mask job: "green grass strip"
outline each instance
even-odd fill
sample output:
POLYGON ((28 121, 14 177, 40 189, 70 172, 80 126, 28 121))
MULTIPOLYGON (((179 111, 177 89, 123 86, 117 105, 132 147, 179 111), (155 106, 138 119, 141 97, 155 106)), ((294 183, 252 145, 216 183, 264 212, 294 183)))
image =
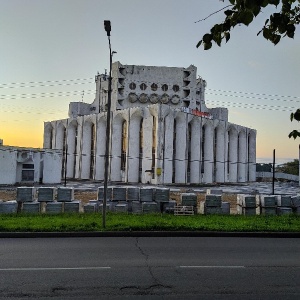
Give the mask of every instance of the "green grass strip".
POLYGON ((269 216, 252 216, 230 215, 205 215, 183 216, 177 216, 165 214, 145 214, 141 215, 108 213, 106 220, 106 229, 104 230, 102 226, 102 215, 95 213, 89 214, 69 214, 49 215, 45 214, 33 215, 26 214, 4 215, 0 215, 0 232, 81 232, 104 231, 203 231, 245 232, 300 232, 300 215, 269 216))

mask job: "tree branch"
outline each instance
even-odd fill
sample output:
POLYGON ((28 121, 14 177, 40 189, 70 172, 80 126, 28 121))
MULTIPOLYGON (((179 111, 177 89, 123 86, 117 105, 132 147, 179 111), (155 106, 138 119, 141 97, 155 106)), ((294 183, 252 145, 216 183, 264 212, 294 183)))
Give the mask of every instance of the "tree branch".
POLYGON ((196 23, 203 21, 207 19, 213 15, 229 7, 234 6, 232 5, 228 5, 219 10, 213 13, 212 13, 203 19, 193 22, 196 23))

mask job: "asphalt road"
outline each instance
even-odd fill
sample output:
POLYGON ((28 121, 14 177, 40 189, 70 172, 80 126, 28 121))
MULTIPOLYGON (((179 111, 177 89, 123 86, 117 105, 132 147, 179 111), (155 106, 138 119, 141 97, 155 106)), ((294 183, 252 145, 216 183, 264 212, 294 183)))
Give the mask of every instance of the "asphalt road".
POLYGON ((300 239, 278 238, 230 238, 176 237, 165 238, 103 237, 101 238, 12 238, 0 239, 0 299, 166 299, 300 299, 300 239))

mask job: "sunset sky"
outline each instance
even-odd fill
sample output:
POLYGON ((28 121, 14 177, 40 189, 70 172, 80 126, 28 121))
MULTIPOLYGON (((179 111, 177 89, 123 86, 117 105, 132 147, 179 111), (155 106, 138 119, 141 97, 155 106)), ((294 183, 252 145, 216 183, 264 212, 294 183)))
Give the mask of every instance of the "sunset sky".
POLYGON ((43 147, 43 122, 67 117, 69 101, 93 102, 95 93, 94 77, 98 71, 102 73, 108 68, 109 60, 108 41, 103 26, 104 19, 111 20, 112 25, 111 40, 113 50, 118 52, 113 59, 125 64, 184 67, 194 64, 198 70, 198 74, 207 81, 206 102, 208 107, 227 107, 229 111, 229 122, 257 129, 257 158, 270 158, 274 148, 278 158, 297 158, 300 140, 289 139, 288 134, 291 130, 300 128, 300 124, 289 120, 290 113, 300 106, 300 31, 296 32, 295 39, 283 39, 276 47, 257 34, 271 10, 267 9, 250 27, 239 26, 231 34, 231 40, 220 48, 216 45, 209 51, 195 48, 198 41, 217 22, 222 21, 224 14, 220 12, 201 22, 194 23, 227 5, 230 1, 209 0, 154 0, 150 1, 142 0, 42 0, 0 0, 0 55, 1 59, 0 74, 0 137, 6 145, 33 147, 43 147))

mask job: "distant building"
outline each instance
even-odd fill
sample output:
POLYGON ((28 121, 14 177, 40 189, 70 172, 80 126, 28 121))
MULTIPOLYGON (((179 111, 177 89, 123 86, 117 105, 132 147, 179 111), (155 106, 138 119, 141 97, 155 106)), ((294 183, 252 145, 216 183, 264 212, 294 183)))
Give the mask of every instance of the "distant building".
POLYGON ((18 183, 39 183, 52 184, 61 182, 62 156, 62 150, 48 150, 32 148, 27 148, 7 146, 0 146, 0 184, 11 185, 18 183))
MULTIPOLYGON (((238 182, 255 181, 256 165, 256 130, 234 124, 228 122, 228 110, 224 108, 207 108, 205 102, 205 80, 197 76, 197 68, 192 65, 186 68, 123 65, 119 62, 114 62, 112 70, 112 102, 110 158, 110 181, 115 182, 166 184, 177 183, 187 184, 189 183, 238 182)), ((44 123, 44 149, 59 149, 64 152, 62 166, 66 168, 67 178, 104 180, 104 166, 105 156, 108 79, 106 75, 98 74, 95 79, 96 85, 96 96, 93 103, 71 102, 69 108, 69 118, 44 123)))
POLYGON ((0 146, 4 145, 3 144, 3 140, 1 138, 0 140, 0 146))

